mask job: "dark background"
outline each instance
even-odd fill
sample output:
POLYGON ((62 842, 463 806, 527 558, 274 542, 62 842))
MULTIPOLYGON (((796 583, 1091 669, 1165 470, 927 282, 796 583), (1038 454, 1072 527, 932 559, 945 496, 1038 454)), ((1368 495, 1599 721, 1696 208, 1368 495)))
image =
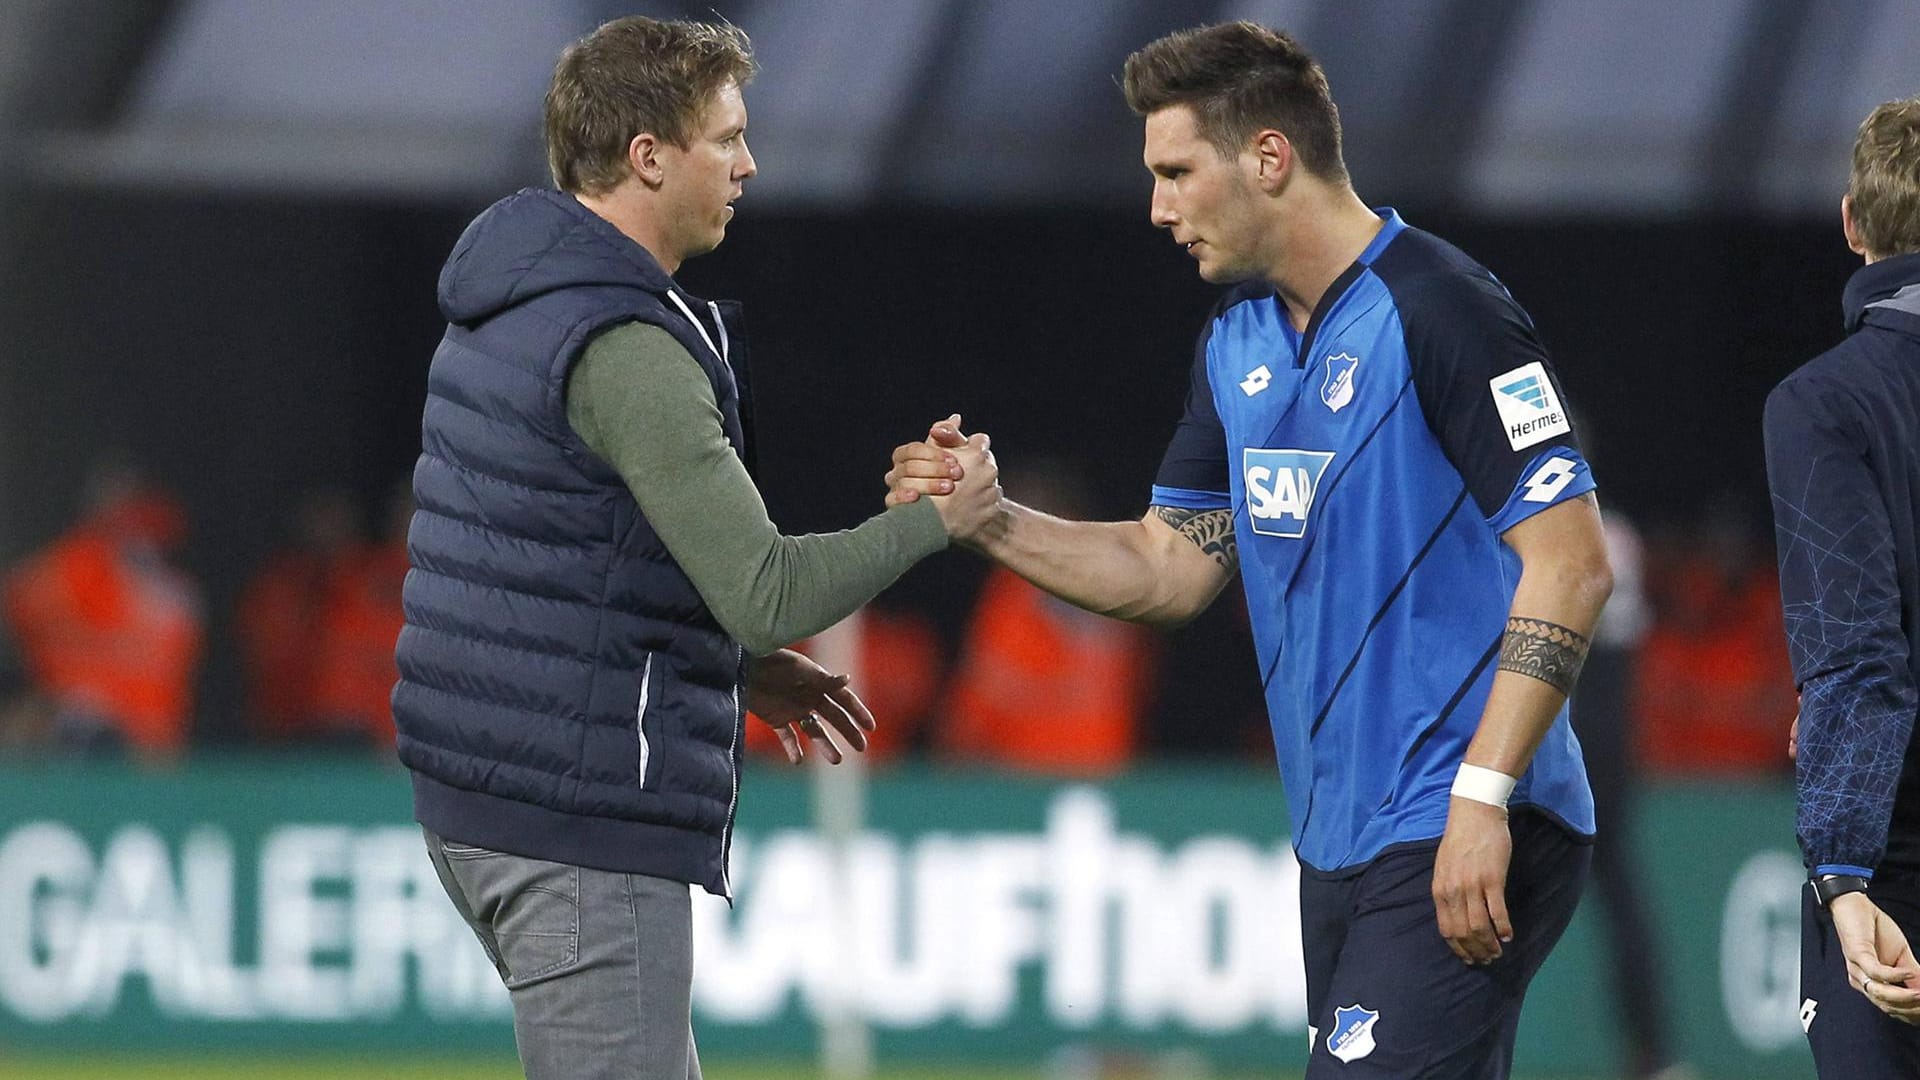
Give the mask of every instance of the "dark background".
MULTIPOLYGON (((9 261, 0 270, 0 324, 17 362, 0 366, 10 410, 8 559, 44 542, 72 519, 90 462, 123 450, 183 497, 193 523, 186 564, 206 586, 212 644, 200 710, 208 737, 236 734, 241 703, 227 620, 244 578, 277 540, 295 497, 317 484, 345 484, 363 496, 371 529, 386 491, 412 467, 428 361, 441 329, 434 293, 439 263, 479 204, 220 195, 27 186, 8 201, 9 261)), ((1128 518, 1142 513, 1159 454, 1182 406, 1193 337, 1215 293, 1143 211, 875 207, 847 213, 759 213, 747 201, 722 250, 688 265, 681 277, 695 293, 744 301, 758 406, 760 478, 776 520, 791 532, 845 528, 879 508, 889 450, 954 410, 990 434, 1010 486, 1024 463, 1058 456, 1086 474, 1100 515, 1128 518)), ((1759 422, 1765 393, 1783 374, 1840 338, 1839 293, 1853 266, 1835 223, 1691 218, 1671 223, 1494 221, 1402 207, 1409 220, 1455 242, 1495 271, 1534 317, 1583 424, 1605 502, 1655 532, 1686 527, 1710 504, 1734 507, 1764 543, 1767 517, 1759 422)), ((1243 725, 1259 708, 1232 597, 1173 641, 1157 739, 1166 749, 1220 744, 1214 724, 1243 725)), ((956 635, 982 566, 951 552, 915 569, 885 601, 925 609, 956 635)))

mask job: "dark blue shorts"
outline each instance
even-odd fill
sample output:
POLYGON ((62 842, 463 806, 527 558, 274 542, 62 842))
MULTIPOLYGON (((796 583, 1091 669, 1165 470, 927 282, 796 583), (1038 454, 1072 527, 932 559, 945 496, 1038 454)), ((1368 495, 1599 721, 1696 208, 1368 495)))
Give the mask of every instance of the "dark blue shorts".
POLYGON ((1304 870, 1301 883, 1302 923, 1309 1021, 1314 1035, 1307 1080, 1503 1080, 1508 1076, 1523 996, 1529 982, 1573 917, 1591 860, 1591 844, 1539 813, 1518 807, 1509 823, 1514 845, 1505 895, 1515 934, 1499 959, 1486 966, 1470 966, 1456 957, 1439 934, 1431 887, 1437 842, 1386 851, 1357 872, 1335 877, 1304 870))
MULTIPOLYGON (((1818 1076, 1824 1080, 1909 1080, 1920 1075, 1920 1030, 1881 1013, 1859 990, 1849 984, 1845 964, 1832 923, 1813 898, 1810 884, 1803 889, 1801 976, 1802 1005, 1800 1014, 1814 1057, 1818 1076)), ((1874 895, 1870 888, 1869 895, 1903 929, 1910 943, 1920 942, 1920 904, 1905 895, 1874 895)))

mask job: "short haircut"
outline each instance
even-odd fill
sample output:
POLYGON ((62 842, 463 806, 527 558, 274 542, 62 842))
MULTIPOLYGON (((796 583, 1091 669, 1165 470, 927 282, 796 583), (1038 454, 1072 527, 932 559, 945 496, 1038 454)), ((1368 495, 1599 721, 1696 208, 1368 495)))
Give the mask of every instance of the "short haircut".
POLYGON ((1225 157, 1237 156, 1260 129, 1275 128, 1287 136, 1304 168, 1323 179, 1346 183, 1347 173, 1342 156, 1340 120, 1323 71, 1313 57, 1291 36, 1246 20, 1177 32, 1152 42, 1130 56, 1125 63, 1123 88, 1130 109, 1142 116, 1183 104, 1194 109, 1199 133, 1225 157))
POLYGON ((1854 146, 1848 192, 1853 220, 1866 251, 1878 258, 1920 252, 1920 96, 1883 103, 1874 109, 1860 126, 1854 146))
POLYGON ((563 51, 545 99, 544 126, 549 165, 557 187, 571 193, 600 194, 628 177, 627 150, 634 136, 649 132, 678 147, 690 145, 712 96, 728 84, 747 85, 756 71, 748 36, 734 25, 662 20, 633 16, 610 21, 563 51))

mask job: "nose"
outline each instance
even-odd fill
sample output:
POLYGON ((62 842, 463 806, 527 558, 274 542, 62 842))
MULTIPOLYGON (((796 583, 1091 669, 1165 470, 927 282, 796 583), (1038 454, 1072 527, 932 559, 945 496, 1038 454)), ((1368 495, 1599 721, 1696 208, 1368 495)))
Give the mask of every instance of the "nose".
POLYGON ((742 135, 740 146, 740 161, 736 169, 736 179, 744 180, 757 175, 757 164, 742 135))
POLYGON ((1172 207, 1172 200, 1165 190, 1166 184, 1162 181, 1156 179, 1150 201, 1150 222, 1157 227, 1172 229, 1177 222, 1177 216, 1172 207))

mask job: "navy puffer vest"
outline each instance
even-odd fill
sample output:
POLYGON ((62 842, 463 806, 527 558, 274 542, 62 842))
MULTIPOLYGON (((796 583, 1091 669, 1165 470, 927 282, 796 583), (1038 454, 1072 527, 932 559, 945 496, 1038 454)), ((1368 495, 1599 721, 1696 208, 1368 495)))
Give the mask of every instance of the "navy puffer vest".
POLYGON ((530 857, 690 882, 722 895, 741 744, 743 656, 651 528, 616 471, 584 446, 565 419, 565 391, 570 368, 596 333, 635 320, 668 330, 706 368, 735 449, 747 446, 736 370, 745 362, 736 311, 687 297, 645 250, 566 194, 528 189, 495 204, 468 226, 442 273, 439 302, 450 325, 431 365, 404 596, 406 623, 397 647, 401 679, 393 695, 400 759, 413 771, 417 819, 444 838, 530 857))

